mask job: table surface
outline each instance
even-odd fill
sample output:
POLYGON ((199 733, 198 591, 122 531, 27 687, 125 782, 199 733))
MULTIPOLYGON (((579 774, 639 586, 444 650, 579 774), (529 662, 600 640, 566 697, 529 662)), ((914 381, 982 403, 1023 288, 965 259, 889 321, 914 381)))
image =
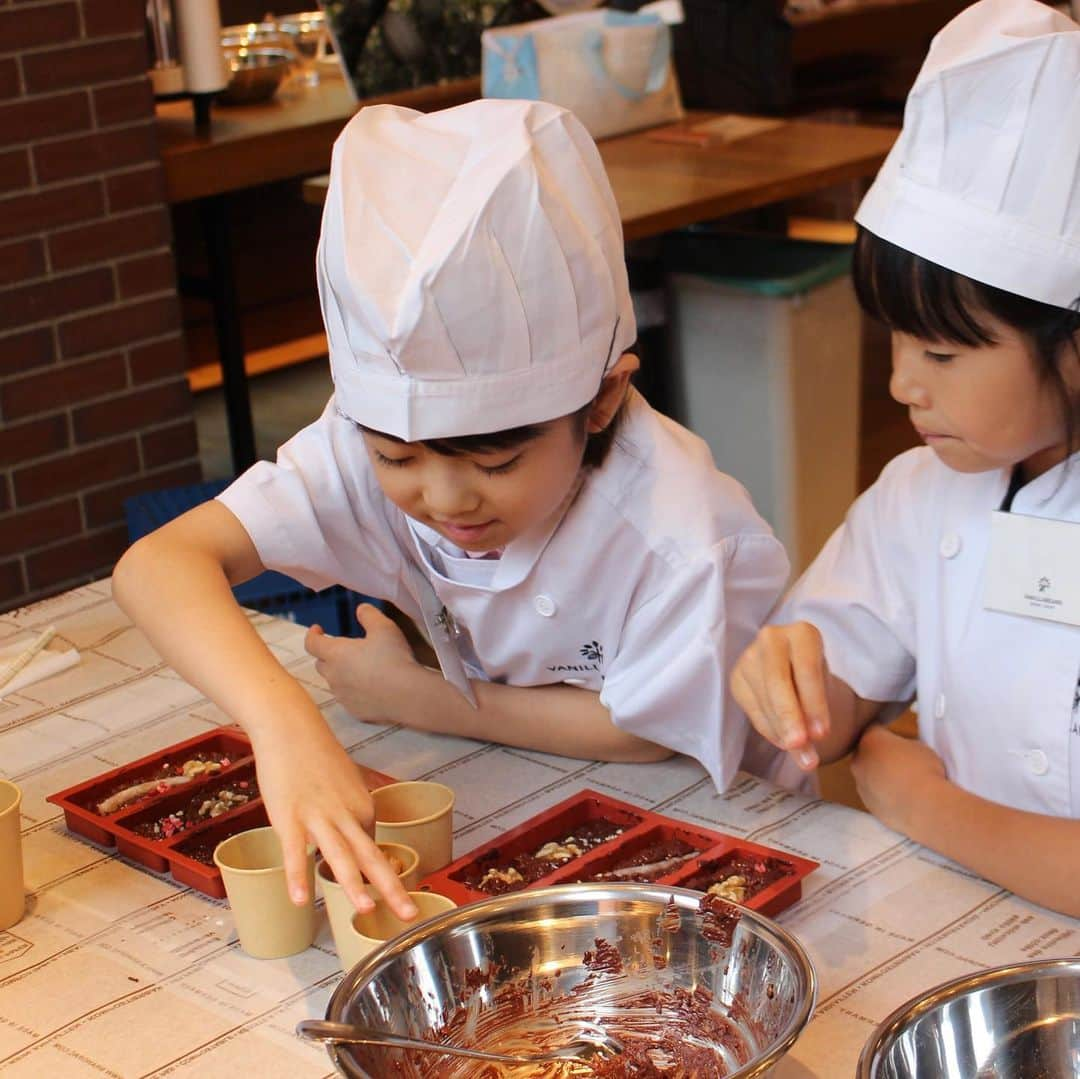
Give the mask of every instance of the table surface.
MULTIPOLYGON (((21 785, 27 915, 0 938, 0 1070, 6 1079, 64 1079, 89 1075, 234 1077, 255 1072, 263 1079, 329 1076, 332 1071, 324 1051, 297 1040, 291 1032, 300 1018, 322 1015, 341 975, 323 914, 315 946, 289 959, 260 962, 239 951, 228 907, 71 835, 47 795, 226 721, 226 717, 171 671, 114 604, 106 581, 0 616, 0 647, 15 644, 49 623, 58 626, 58 646, 80 649, 80 665, 0 700, 0 775, 21 785)), ((861 812, 777 789, 745 775, 719 795, 698 765, 684 757, 648 766, 585 762, 389 726, 361 724, 335 703, 302 647, 304 627, 253 613, 252 620, 280 661, 303 683, 353 758, 397 778, 436 778, 456 790, 455 846, 461 854, 587 786, 680 819, 816 859, 822 866, 807 879, 804 898, 779 919, 808 949, 821 979, 817 1015, 775 1074, 782 1079, 851 1076, 860 1048, 876 1023, 903 1001, 931 985, 987 965, 1080 954, 1080 923, 1030 905, 942 860, 861 812)))

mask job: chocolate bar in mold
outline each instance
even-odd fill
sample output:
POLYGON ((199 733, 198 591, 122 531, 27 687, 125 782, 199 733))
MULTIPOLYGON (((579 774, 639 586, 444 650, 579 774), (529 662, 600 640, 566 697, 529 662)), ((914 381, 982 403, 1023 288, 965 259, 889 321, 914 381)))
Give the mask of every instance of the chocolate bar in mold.
POLYGON ((250 741, 238 727, 221 727, 203 733, 127 764, 118 767, 48 797, 49 801, 63 809, 67 828, 105 846, 115 845, 114 820, 121 814, 165 796, 194 779, 181 779, 184 763, 198 760, 226 767, 251 757, 250 741), (133 792, 130 797, 114 807, 111 803, 125 792, 133 792))
POLYGON ((588 859, 587 864, 579 864, 573 873, 562 878, 565 882, 584 883, 653 883, 669 877, 706 852, 714 848, 724 839, 719 834, 701 831, 674 823, 664 823, 639 832, 612 846, 604 852, 588 859))

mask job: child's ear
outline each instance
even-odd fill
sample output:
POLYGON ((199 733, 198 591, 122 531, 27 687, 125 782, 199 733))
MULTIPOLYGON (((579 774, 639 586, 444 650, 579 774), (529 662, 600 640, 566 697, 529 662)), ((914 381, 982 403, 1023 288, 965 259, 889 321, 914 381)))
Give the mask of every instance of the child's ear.
POLYGON ((630 378, 640 365, 638 357, 630 352, 623 354, 604 376, 599 391, 590 408, 586 428, 587 434, 595 434, 605 429, 611 422, 625 399, 630 378))

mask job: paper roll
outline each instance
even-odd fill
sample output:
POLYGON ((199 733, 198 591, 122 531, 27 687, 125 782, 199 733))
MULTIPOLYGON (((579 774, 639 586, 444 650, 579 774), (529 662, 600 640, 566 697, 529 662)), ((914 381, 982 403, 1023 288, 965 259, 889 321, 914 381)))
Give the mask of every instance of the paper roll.
POLYGON ((221 45, 221 24, 218 0, 176 0, 176 11, 178 26, 178 44, 184 71, 186 91, 196 94, 217 92, 226 86, 229 76, 221 45))
MULTIPOLYGON (((77 665, 80 659, 80 653, 74 649, 69 649, 63 652, 45 651, 40 653, 24 668, 0 689, 0 699, 11 693, 77 665)), ((5 653, 0 653, 1 659, 5 653)))

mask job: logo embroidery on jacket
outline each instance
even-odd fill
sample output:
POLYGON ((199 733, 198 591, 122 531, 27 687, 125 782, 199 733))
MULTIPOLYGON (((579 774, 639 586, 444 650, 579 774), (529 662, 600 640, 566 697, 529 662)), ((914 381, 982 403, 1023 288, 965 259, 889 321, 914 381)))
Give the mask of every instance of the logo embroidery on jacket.
POLYGON ((593 671, 602 672, 603 658, 603 647, 598 641, 594 640, 581 645, 579 653, 584 659, 591 661, 586 664, 564 664, 548 665, 547 670, 554 672, 584 672, 593 671))

